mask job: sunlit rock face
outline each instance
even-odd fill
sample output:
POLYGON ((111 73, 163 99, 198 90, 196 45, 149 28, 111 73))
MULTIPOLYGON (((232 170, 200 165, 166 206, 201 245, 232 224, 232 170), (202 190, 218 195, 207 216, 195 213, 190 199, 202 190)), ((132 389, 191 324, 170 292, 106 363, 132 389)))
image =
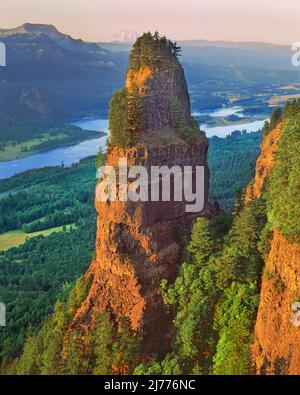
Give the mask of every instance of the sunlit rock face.
MULTIPOLYGON (((279 230, 275 229, 270 244, 270 251, 265 260, 262 276, 259 306, 255 326, 252 354, 253 361, 257 374, 300 374, 300 333, 299 329, 300 321, 297 306, 293 309, 294 304, 298 301, 300 293, 300 248, 299 243, 294 243, 286 239, 279 230)), ((246 203, 253 199, 260 198, 264 191, 267 179, 275 164, 275 156, 283 126, 282 121, 265 137, 261 147, 261 153, 257 160, 254 182, 247 188, 246 197, 246 203)))

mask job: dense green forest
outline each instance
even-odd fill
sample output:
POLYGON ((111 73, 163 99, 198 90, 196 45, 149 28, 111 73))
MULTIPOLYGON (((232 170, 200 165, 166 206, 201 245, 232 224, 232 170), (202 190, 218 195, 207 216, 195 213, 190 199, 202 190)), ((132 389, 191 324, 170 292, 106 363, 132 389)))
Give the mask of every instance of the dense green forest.
MULTIPOLYGON (((71 292, 57 292, 58 300, 55 305, 54 313, 45 320, 41 329, 37 331, 27 325, 28 335, 23 352, 12 364, 7 364, 12 346, 10 340, 6 341, 3 366, 4 371, 17 374, 48 373, 92 374, 121 373, 124 367, 135 374, 252 374, 250 354, 253 328, 258 304, 262 265, 268 250, 273 228, 277 227, 293 240, 299 238, 299 200, 294 198, 299 191, 299 181, 294 172, 298 173, 300 138, 299 132, 300 104, 294 103, 287 106, 283 116, 284 128, 281 136, 274 169, 266 185, 266 191, 260 199, 254 199, 245 206, 243 194, 236 201, 231 215, 225 213, 211 220, 199 218, 193 229, 191 237, 186 246, 184 256, 175 282, 171 284, 164 280, 159 286, 166 308, 173 317, 172 342, 169 353, 162 356, 153 355, 147 363, 137 364, 142 351, 139 337, 130 332, 126 320, 118 331, 103 313, 98 315, 94 329, 89 335, 89 348, 85 347, 76 331, 67 335, 65 331, 76 309, 84 298, 90 284, 81 277, 71 292), (279 185, 285 185, 287 192, 286 204, 292 208, 285 217, 281 213, 282 195, 274 192, 279 185), (60 357, 64 349, 68 358, 64 359, 60 357), (68 341, 64 343, 65 336, 68 336, 68 341), (286 149, 290 150, 287 156, 286 149)), ((2 260, 10 255, 22 251, 18 249, 9 251, 1 256, 2 260)), ((243 136, 233 136, 234 151, 237 149, 235 138, 243 136)), ((230 159, 227 163, 229 173, 232 164, 230 159)), ((212 144, 210 155, 214 158, 214 149, 212 144)), ((220 160, 221 151, 215 150, 220 160)), ((222 153, 227 158, 227 152, 222 153)), ((8 280, 12 280, 9 273, 8 280)), ((242 180, 240 187, 244 186, 242 180)))
POLYGON ((223 209, 230 211, 232 208, 237 196, 246 185, 250 182, 254 175, 255 169, 255 163, 260 151, 260 146, 262 139, 260 133, 246 133, 235 132, 225 138, 214 137, 209 139, 209 143, 208 162, 211 175, 210 180, 210 188, 211 200, 217 200, 223 209))
POLYGON ((264 137, 277 126, 277 124, 281 121, 282 117, 282 109, 279 107, 272 112, 270 119, 270 121, 266 121, 262 130, 262 136, 264 137))
POLYGON ((86 271, 94 252, 94 244, 96 228, 96 213, 94 209, 94 193, 96 169, 95 159, 91 158, 69 168, 53 168, 31 171, 1 182, 0 187, 2 194, 0 199, 1 225, 1 232, 8 228, 15 228, 19 226, 34 227, 39 226, 39 220, 27 223, 33 219, 45 216, 40 227, 52 226, 55 219, 61 224, 65 222, 74 223, 71 229, 45 237, 32 238, 18 248, 13 248, 5 252, 0 252, 0 301, 6 304, 8 321, 6 328, 0 332, 1 346, 1 359, 11 358, 19 353, 22 348, 29 326, 33 331, 39 328, 44 317, 51 312, 54 304, 58 297, 64 298, 73 287, 77 278, 86 271))
MULTIPOLYGON (((136 366, 141 351, 139 339, 130 332, 125 321, 123 331, 117 331, 104 314, 97 317, 97 323, 91 334, 91 347, 86 349, 75 331, 68 341, 68 357, 65 361, 60 356, 63 349, 63 340, 70 320, 86 294, 88 287, 83 280, 79 280, 76 286, 67 299, 61 294, 54 310, 54 314, 45 321, 40 332, 29 331, 25 347, 20 359, 14 361, 7 372, 21 374, 58 374, 67 373, 72 374, 111 373, 112 363, 117 373, 122 373, 122 367, 127 366, 136 374, 149 374, 210 373, 213 366, 213 373, 249 373, 249 348, 254 315, 258 300, 258 274, 261 268, 262 258, 257 247, 260 243, 260 234, 266 222, 264 202, 260 201, 238 212, 228 235, 223 236, 229 224, 227 217, 210 222, 201 218, 196 224, 186 251, 184 263, 180 266, 180 273, 174 285, 162 282, 161 290, 166 306, 175 317, 174 324, 172 352, 162 360, 156 360, 156 356, 145 365, 136 366), (215 305, 219 306, 215 312, 215 305)), ((10 355, 11 342, 5 350, 10 355)))
POLYGON ((251 336, 253 328, 259 293, 259 281, 262 263, 262 257, 259 250, 261 243, 261 235, 266 223, 265 203, 263 199, 251 202, 248 206, 242 208, 237 205, 230 230, 224 233, 224 220, 220 218, 210 221, 203 219, 199 219, 194 227, 190 241, 187 246, 184 260, 174 286, 164 281, 161 285, 161 290, 166 306, 175 316, 173 323, 174 327, 172 351, 161 361, 154 360, 145 365, 138 366, 135 370, 135 374, 145 374, 154 372, 164 374, 251 374, 250 357, 251 336))
POLYGON ((18 188, 18 192, 8 189, 16 180, 20 181, 21 177, 19 177, 6 181, 0 183, 0 190, 7 193, 0 200, 0 234, 10 230, 21 229, 28 233, 49 228, 73 223, 80 219, 90 215, 93 198, 92 192, 95 182, 89 163, 83 162, 80 167, 74 166, 70 169, 65 169, 59 168, 55 171, 49 169, 49 171, 37 171, 26 173, 18 188), (29 183, 35 174, 33 185, 29 183))
MULTIPOLYGON (((89 158, 70 168, 50 168, 31 171, 0 182, 0 191, 1 233, 9 230, 23 228, 30 232, 37 229, 46 229, 55 225, 73 224, 70 230, 54 234, 50 236, 30 239, 22 246, 0 253, 0 270, 1 276, 0 301, 6 303, 8 320, 7 327, 1 333, 1 359, 4 364, 19 354, 29 331, 32 338, 46 316, 53 311, 54 302, 58 299, 63 303, 67 303, 69 292, 74 286, 74 281, 84 273, 94 253, 94 245, 96 226, 96 213, 94 209, 94 194, 96 169, 95 158, 89 158)), ((233 197, 237 189, 242 189, 247 183, 253 172, 255 159, 259 148, 260 136, 257 134, 237 135, 223 139, 211 139, 209 155, 210 166, 216 166, 212 175, 212 195, 217 198, 223 207, 231 208, 233 197), (217 188, 219 180, 233 168, 232 159, 234 155, 242 156, 244 172, 236 165, 236 175, 232 181, 217 188)), ((109 344, 120 342, 119 335, 112 327, 113 337, 107 340, 109 344)), ((104 317, 99 317, 99 326, 107 325, 104 317)), ((124 322, 124 332, 129 332, 124 322)), ((133 340, 132 348, 136 347, 133 340)))

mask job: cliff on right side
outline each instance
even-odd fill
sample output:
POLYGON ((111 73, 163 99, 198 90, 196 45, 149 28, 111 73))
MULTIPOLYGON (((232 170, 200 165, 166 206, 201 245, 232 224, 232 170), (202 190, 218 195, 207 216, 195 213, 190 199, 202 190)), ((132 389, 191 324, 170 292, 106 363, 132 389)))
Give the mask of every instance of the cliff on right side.
POLYGON ((264 259, 264 264, 262 272, 260 295, 257 316, 255 324, 252 352, 253 365, 257 374, 300 374, 300 209, 300 101, 287 104, 284 113, 272 120, 270 125, 266 125, 264 132, 264 138, 261 149, 261 154, 257 161, 255 178, 252 184, 248 187, 246 195, 246 203, 254 199, 262 198, 266 200, 267 214, 268 219, 261 248, 264 259))

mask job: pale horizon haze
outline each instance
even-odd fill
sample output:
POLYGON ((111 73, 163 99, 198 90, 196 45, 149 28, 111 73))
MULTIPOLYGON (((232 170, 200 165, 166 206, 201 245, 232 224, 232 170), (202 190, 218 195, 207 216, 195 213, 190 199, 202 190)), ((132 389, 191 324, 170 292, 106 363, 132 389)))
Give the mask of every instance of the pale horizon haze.
POLYGON ((0 0, 0 28, 9 28, 16 27, 26 22, 37 23, 53 24, 61 31, 75 37, 90 41, 107 41, 124 29, 141 33, 149 30, 153 32, 156 30, 172 39, 179 40, 198 39, 236 41, 249 41, 266 42, 289 45, 300 40, 300 0, 286 0, 282 2, 271 0, 238 0, 187 0, 183 1, 173 0, 153 0, 149 1, 133 0, 33 0, 0 0))

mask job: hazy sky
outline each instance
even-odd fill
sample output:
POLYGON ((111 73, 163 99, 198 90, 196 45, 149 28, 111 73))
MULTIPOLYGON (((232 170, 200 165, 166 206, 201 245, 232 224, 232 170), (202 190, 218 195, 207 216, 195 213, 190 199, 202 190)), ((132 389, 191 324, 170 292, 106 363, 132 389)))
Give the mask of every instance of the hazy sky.
POLYGON ((173 39, 198 39, 244 41, 262 41, 289 44, 300 40, 300 0, 153 0, 0 0, 0 27, 5 28, 17 26, 25 22, 44 23, 54 24, 60 30, 73 36, 92 41, 107 40, 124 29, 140 32, 149 30, 153 31, 157 30, 173 39))

